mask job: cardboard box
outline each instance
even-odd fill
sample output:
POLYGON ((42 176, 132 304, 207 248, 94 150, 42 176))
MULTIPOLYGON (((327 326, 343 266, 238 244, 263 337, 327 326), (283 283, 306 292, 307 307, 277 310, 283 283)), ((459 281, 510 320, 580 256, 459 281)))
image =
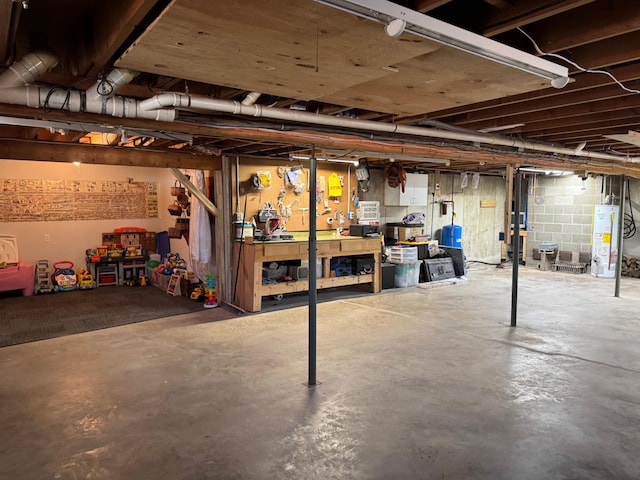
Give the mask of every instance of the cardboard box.
POLYGON ((415 236, 422 235, 424 224, 410 224, 394 223, 386 223, 386 236, 393 238, 399 241, 407 241, 415 236))

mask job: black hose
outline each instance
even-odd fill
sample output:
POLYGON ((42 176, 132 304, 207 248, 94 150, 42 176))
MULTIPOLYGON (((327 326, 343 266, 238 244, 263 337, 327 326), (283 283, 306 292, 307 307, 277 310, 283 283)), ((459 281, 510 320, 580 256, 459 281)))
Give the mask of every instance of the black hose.
MULTIPOLYGON (((631 195, 629 179, 627 177, 627 192, 629 204, 629 213, 624 213, 624 225, 623 238, 626 239, 633 237, 636 234, 637 228, 633 214, 633 206, 631 200, 631 195)), ((624 200, 623 198, 622 207, 623 212, 624 210, 624 200)))

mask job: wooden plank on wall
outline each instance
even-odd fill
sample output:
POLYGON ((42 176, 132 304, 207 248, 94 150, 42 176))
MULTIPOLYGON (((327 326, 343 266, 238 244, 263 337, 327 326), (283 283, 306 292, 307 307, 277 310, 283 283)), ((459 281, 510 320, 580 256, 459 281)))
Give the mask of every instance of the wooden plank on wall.
MULTIPOLYGON (((219 299, 228 302, 229 284, 228 286, 225 273, 229 268, 228 259, 225 255, 225 240, 230 241, 225 239, 224 230, 224 222, 221 215, 214 216, 214 232, 215 238, 214 243, 216 263, 217 279, 216 292, 219 299)), ((217 207, 223 208, 224 203, 223 188, 223 176, 222 171, 213 171, 214 185, 214 200, 217 207)))

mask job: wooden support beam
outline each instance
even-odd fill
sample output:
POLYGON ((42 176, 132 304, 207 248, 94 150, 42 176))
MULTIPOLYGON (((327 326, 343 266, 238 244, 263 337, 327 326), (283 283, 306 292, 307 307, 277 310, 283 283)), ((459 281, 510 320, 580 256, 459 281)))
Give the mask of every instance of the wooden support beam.
POLYGON ((592 2, 595 0, 561 0, 553 2, 546 0, 528 0, 525 2, 518 2, 511 7, 501 9, 487 19, 486 25, 483 31, 483 35, 491 37, 512 29, 548 18, 592 2))
POLYGON ((414 9, 419 12, 424 13, 439 7, 450 2, 452 0, 414 0, 414 9))
POLYGON ((190 169, 220 169, 220 158, 182 153, 178 151, 164 152, 123 147, 119 148, 108 146, 101 146, 81 144, 30 141, 2 138, 0 142, 0 158, 5 159, 62 162, 68 163, 76 161, 87 164, 97 164, 131 166, 168 168, 172 167, 190 169))
POLYGON ((74 75, 94 75, 100 72, 110 61, 124 42, 130 36, 151 10, 158 2, 154 0, 130 0, 123 2, 119 2, 119 8, 102 8, 99 15, 93 15, 94 24, 92 29, 93 37, 89 40, 89 44, 80 49, 83 54, 79 55, 68 55, 72 62, 71 70, 74 75))
MULTIPOLYGON (((214 247, 216 260, 216 264, 218 296, 218 300, 228 303, 232 301, 231 294, 233 290, 230 276, 231 268, 231 257, 226 254, 227 244, 231 239, 224 233, 228 231, 225 227, 225 223, 222 215, 217 215, 214 220, 213 230, 214 240, 214 247)), ((220 208, 224 208, 224 196, 222 192, 223 176, 221 171, 215 171, 213 174, 213 193, 216 203, 220 208)))
POLYGON ((194 185, 179 169, 175 168, 170 168, 173 174, 187 190, 189 190, 203 205, 210 213, 216 217, 218 216, 218 209, 201 190, 194 185))

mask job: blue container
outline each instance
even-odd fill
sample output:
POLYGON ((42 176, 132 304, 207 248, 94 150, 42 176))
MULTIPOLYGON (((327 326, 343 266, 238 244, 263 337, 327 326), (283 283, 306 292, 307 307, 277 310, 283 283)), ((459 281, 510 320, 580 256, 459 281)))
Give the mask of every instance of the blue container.
POLYGON ((462 227, 459 225, 455 225, 449 224, 442 227, 441 238, 441 244, 445 246, 449 246, 458 248, 462 248, 462 227))

